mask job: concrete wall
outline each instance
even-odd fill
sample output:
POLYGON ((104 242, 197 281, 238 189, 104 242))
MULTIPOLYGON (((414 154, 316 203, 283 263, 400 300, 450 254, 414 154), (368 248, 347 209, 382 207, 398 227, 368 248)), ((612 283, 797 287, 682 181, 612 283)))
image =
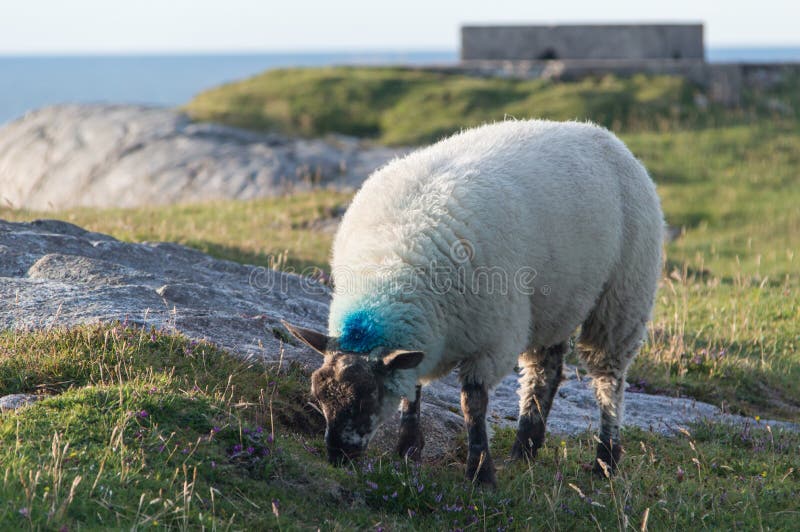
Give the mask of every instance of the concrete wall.
POLYGON ((763 90, 800 75, 800 63, 736 63, 714 64, 699 59, 667 60, 647 59, 643 60, 560 60, 539 61, 517 60, 502 61, 494 60, 476 60, 464 61, 456 65, 432 65, 420 68, 430 71, 451 73, 480 77, 495 77, 513 79, 535 79, 540 78, 567 81, 581 79, 588 76, 600 76, 611 74, 625 77, 640 74, 681 76, 704 88, 710 101, 732 106, 740 105, 743 91, 750 88, 763 90))
POLYGON ((682 24, 678 25, 569 25, 547 26, 464 26, 461 30, 461 60, 483 60, 602 59, 629 60, 656 59, 704 59, 703 24, 682 24))

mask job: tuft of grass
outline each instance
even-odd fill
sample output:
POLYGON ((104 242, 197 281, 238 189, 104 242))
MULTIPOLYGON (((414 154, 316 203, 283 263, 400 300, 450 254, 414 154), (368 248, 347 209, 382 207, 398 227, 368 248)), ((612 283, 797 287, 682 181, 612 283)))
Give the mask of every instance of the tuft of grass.
POLYGON ((0 461, 4 479, 0 485, 0 522, 3 528, 124 528, 152 526, 175 528, 227 528, 236 523, 252 523, 260 528, 275 526, 274 517, 259 511, 250 498, 251 491, 276 498, 280 492, 279 476, 297 468, 297 457, 285 448, 302 447, 303 435, 321 431, 321 417, 307 405, 308 378, 301 367, 268 365, 256 360, 242 361, 208 344, 161 331, 136 329, 117 324, 31 332, 7 332, 0 334, 0 391, 4 393, 39 393, 43 398, 19 413, 0 415, 0 461), (296 436, 278 439, 278 427, 292 427, 296 436))
MULTIPOLYGON (((509 464, 499 470, 497 490, 483 490, 463 481, 463 464, 455 460, 420 466, 375 453, 348 467, 336 469, 325 463, 320 416, 306 407, 308 380, 302 368, 240 360, 211 345, 161 331, 136 329, 120 323, 31 332, 7 332, 0 335, 0 373, 3 391, 39 392, 45 398, 17 412, 0 415, 0 529, 272 529, 393 530, 646 528, 655 529, 693 528, 788 529, 796 522, 799 473, 796 462, 800 435, 774 431, 757 421, 742 427, 703 424, 684 428, 673 438, 638 430, 625 431, 626 455, 616 478, 600 480, 588 472, 596 444, 592 436, 548 437, 535 463, 509 464)), ((511 430, 498 430, 491 448, 497 458, 508 454, 514 436, 511 430)))

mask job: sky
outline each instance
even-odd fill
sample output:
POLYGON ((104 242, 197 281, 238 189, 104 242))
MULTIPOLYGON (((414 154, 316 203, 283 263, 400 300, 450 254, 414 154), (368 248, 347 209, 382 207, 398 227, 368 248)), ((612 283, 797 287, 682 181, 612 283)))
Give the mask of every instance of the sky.
POLYGON ((800 46, 800 1, 796 0, 538 0, 397 0, 390 2, 355 0, 222 0, 0 0, 0 54, 214 52, 405 50, 457 50, 459 42, 459 26, 465 23, 538 24, 624 22, 705 22, 706 46, 800 46))

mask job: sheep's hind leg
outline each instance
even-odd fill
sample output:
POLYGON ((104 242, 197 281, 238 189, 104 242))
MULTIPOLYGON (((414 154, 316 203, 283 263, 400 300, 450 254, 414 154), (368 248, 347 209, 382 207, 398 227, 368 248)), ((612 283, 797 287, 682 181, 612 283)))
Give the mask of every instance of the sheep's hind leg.
POLYGON ((621 375, 592 373, 596 397, 601 411, 601 424, 596 453, 596 459, 593 469, 595 473, 602 476, 606 474, 605 468, 600 464, 601 460, 607 467, 609 475, 615 473, 621 458, 622 452, 620 429, 623 413, 624 373, 621 375))
POLYGON ((486 414, 488 403, 488 390, 484 384, 471 382, 462 383, 461 401, 468 437, 468 449, 466 469, 466 476, 468 481, 477 481, 483 484, 496 485, 495 471, 489 450, 489 441, 486 426, 486 414))
POLYGON ((422 431, 420 418, 421 386, 417 385, 415 391, 415 398, 412 402, 407 398, 403 398, 401 404, 401 417, 397 450, 398 454, 404 458, 408 458, 417 462, 421 461, 421 455, 424 444, 424 439, 422 431))
POLYGON ((563 359, 568 345, 564 342, 542 350, 531 349, 521 356, 522 372, 520 379, 520 412, 516 438, 511 451, 511 459, 516 460, 524 458, 533 459, 544 441, 546 422, 555 394, 562 379, 563 359))
POLYGON ((601 412, 601 424, 595 464, 593 469, 595 473, 602 476, 615 473, 623 452, 620 434, 620 429, 624 415, 624 394, 625 376, 629 365, 640 349, 644 331, 645 320, 637 320, 631 327, 617 326, 611 329, 602 321, 593 316, 584 323, 579 344, 579 353, 586 365, 592 378, 597 402, 601 412), (602 467, 601 462, 607 467, 602 467))

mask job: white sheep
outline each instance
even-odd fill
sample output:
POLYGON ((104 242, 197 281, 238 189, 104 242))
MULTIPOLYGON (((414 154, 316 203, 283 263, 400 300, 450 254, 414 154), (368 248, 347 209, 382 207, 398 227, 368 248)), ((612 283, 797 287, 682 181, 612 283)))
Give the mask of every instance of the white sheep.
POLYGON ((533 120, 501 122, 468 130, 401 158, 376 171, 363 185, 345 215, 334 242, 332 264, 335 289, 330 311, 329 336, 289 325, 294 335, 325 355, 324 365, 312 376, 312 392, 319 401, 327 420, 326 441, 331 462, 361 455, 378 426, 403 399, 399 453, 417 458, 424 442, 419 427, 420 386, 458 368, 469 444, 466 476, 487 483, 495 483, 485 424, 488 391, 520 363, 520 414, 513 458, 533 457, 543 441, 547 415, 562 374, 562 360, 570 336, 581 327, 577 350, 591 375, 602 415, 597 457, 613 471, 619 459, 625 371, 639 350, 652 309, 662 262, 663 217, 654 185, 644 168, 619 139, 605 129, 588 123, 533 120))

